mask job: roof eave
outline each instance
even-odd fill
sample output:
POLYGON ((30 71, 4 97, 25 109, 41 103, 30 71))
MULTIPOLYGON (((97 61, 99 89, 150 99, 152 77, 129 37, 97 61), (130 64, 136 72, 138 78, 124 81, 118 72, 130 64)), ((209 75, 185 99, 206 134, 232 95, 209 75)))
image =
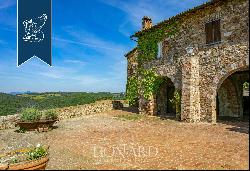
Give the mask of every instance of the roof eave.
POLYGON ((126 58, 135 51, 137 50, 137 47, 134 48, 126 54, 124 55, 126 58))
POLYGON ((188 14, 195 12, 211 5, 213 5, 217 3, 217 2, 221 2, 224 0, 213 0, 209 1, 193 8, 178 14, 168 19, 161 22, 146 30, 136 32, 134 35, 130 36, 130 38, 139 37, 144 34, 158 28, 159 26, 160 28, 163 24, 167 24, 173 22, 175 20, 177 20, 182 17, 188 14))

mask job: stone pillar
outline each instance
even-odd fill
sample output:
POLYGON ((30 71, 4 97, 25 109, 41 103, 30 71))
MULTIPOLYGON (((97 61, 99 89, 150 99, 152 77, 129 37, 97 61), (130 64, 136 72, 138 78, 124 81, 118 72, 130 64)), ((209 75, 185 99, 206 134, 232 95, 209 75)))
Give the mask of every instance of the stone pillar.
POLYGON ((199 56, 190 55, 183 58, 182 75, 182 89, 181 110, 181 120, 183 120, 189 122, 199 122, 200 120, 200 102, 199 81, 199 56))

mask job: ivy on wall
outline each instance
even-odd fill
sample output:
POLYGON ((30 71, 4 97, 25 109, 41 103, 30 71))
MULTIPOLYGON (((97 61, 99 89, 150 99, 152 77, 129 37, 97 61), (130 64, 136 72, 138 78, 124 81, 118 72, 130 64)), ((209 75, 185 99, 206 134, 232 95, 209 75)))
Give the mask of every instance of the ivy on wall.
POLYGON ((149 32, 147 32, 138 37, 138 47, 137 45, 138 51, 138 62, 139 66, 143 65, 143 63, 156 59, 158 51, 158 48, 157 43, 164 40, 164 38, 169 37, 175 34, 177 31, 176 26, 177 28, 177 24, 178 23, 174 22, 170 25, 169 23, 168 25, 166 24, 149 32))
POLYGON ((128 80, 127 83, 126 94, 126 98, 128 101, 130 106, 132 106, 136 105, 139 93, 138 95, 138 79, 136 75, 133 75, 135 76, 131 76, 128 80))
POLYGON ((174 94, 174 98, 169 101, 175 105, 176 112, 176 116, 179 120, 180 119, 181 109, 181 92, 179 90, 175 90, 174 94))
POLYGON ((243 85, 243 89, 249 90, 249 82, 244 82, 243 85))
POLYGON ((155 28, 147 30, 141 33, 138 37, 138 46, 137 44, 138 53, 137 60, 138 64, 138 68, 137 73, 136 75, 129 78, 128 80, 126 96, 128 100, 130 105, 134 105, 138 102, 135 101, 138 100, 139 95, 142 95, 145 99, 149 99, 159 88, 161 84, 164 80, 164 78, 158 76, 155 71, 155 68, 149 69, 148 70, 144 68, 144 64, 155 59, 156 59, 158 51, 158 47, 157 43, 162 41, 166 38, 175 35, 177 32, 177 23, 176 21, 172 21, 172 23, 162 23, 160 27, 155 28))
POLYGON ((139 84, 141 88, 142 86, 142 93, 145 99, 149 99, 159 88, 162 83, 163 83, 164 79, 165 78, 160 77, 155 73, 154 68, 153 69, 147 70, 143 70, 139 73, 142 75, 140 80, 139 78, 139 84))

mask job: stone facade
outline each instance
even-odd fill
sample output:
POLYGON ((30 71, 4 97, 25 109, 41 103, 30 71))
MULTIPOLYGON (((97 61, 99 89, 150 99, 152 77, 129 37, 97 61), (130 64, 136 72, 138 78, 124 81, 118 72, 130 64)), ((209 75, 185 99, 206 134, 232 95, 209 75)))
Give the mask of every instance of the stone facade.
MULTIPOLYGON (((217 0, 182 14, 177 16, 178 26, 178 33, 174 36, 162 40, 163 46, 166 50, 162 50, 163 53, 161 58, 152 61, 144 64, 145 69, 149 69, 153 67, 157 68, 157 74, 171 79, 176 89, 181 90, 182 94, 181 105, 181 120, 189 122, 216 122, 217 116, 216 108, 218 108, 216 100, 219 93, 219 99, 222 98, 221 94, 223 90, 218 93, 218 89, 225 87, 223 84, 230 84, 224 82, 229 76, 238 71, 244 71, 249 70, 249 0, 217 0), (206 44, 205 24, 213 20, 219 20, 220 20, 221 41, 215 44, 206 44)), ((139 108, 142 113, 155 114, 156 101, 154 96, 151 100, 147 100, 140 98, 139 108)), ((233 115, 238 116, 240 112, 236 108, 238 107, 233 107, 233 115)), ((129 60, 127 65, 130 65, 129 60)), ((248 78, 249 81, 249 73, 248 78)))
POLYGON ((128 63, 127 68, 127 79, 130 79, 128 78, 136 74, 138 65, 137 58, 138 53, 137 48, 134 48, 134 49, 125 55, 127 59, 128 63))

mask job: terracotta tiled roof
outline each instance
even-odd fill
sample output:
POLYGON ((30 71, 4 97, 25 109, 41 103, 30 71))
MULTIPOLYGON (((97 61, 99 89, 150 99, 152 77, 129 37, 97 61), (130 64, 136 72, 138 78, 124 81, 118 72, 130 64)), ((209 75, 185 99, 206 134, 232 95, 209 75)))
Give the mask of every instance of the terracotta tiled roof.
POLYGON ((185 15, 195 12, 198 10, 204 9, 204 8, 215 4, 218 3, 223 2, 221 3, 228 1, 226 0, 211 0, 201 5, 197 6, 193 8, 178 14, 170 18, 159 23, 155 25, 149 29, 141 31, 136 32, 135 34, 131 36, 131 38, 136 37, 138 37, 144 33, 148 32, 154 29, 162 26, 163 24, 170 23, 174 20, 178 19, 184 16, 185 15))

